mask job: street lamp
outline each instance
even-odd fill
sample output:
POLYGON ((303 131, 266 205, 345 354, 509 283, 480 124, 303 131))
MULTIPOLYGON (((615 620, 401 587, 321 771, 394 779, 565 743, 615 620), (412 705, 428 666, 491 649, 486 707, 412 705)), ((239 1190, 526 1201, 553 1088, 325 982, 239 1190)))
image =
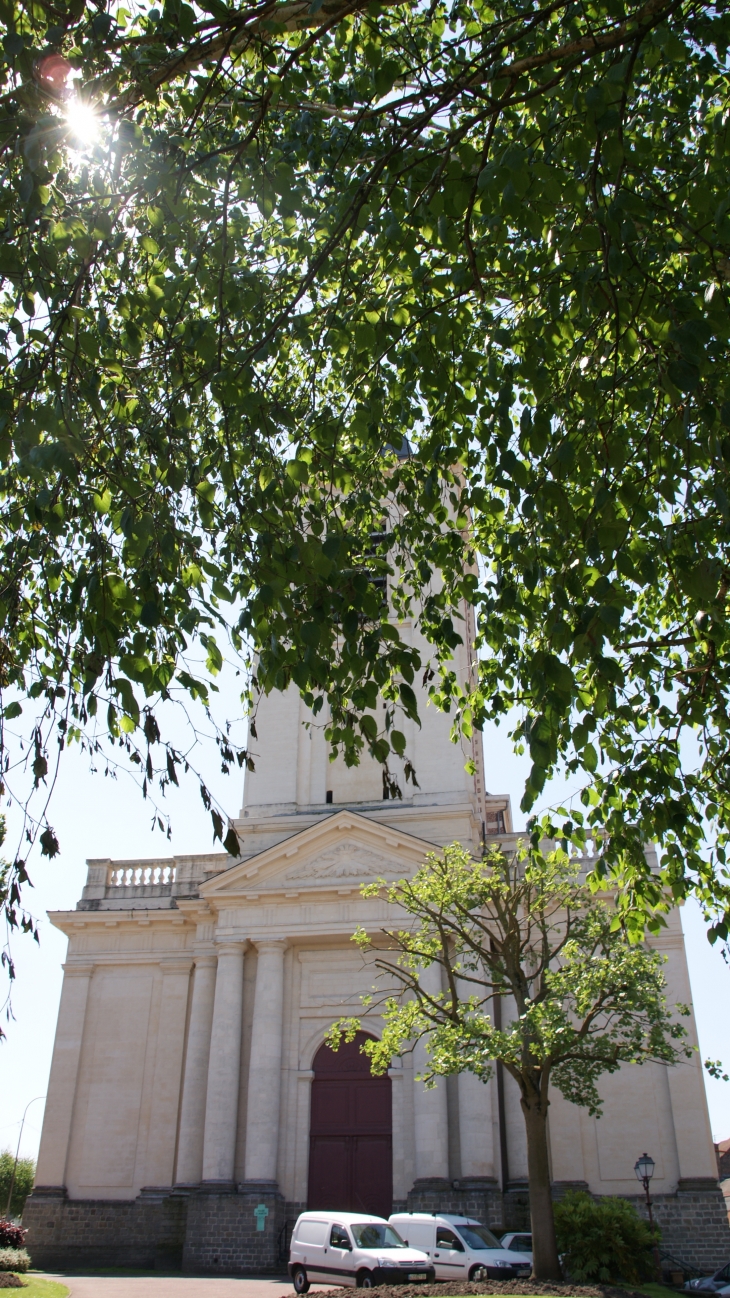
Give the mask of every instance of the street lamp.
POLYGON ((28 1109, 33 1103, 46 1098, 45 1095, 41 1097, 36 1097, 27 1103, 21 1122, 20 1131, 8 1196, 5 1212, 6 1219, 9 1215, 14 1186, 19 1158, 19 1153, 25 1119, 28 1109))
MULTIPOLYGON (((654 1222, 652 1210, 652 1200, 650 1196, 650 1182, 653 1176, 655 1168, 655 1162, 645 1151, 633 1166, 637 1178, 642 1184, 645 1192, 650 1228, 653 1235, 654 1231, 654 1222)), ((658 1249, 655 1241, 653 1245, 653 1250, 657 1279, 661 1278, 661 1267, 658 1249)))

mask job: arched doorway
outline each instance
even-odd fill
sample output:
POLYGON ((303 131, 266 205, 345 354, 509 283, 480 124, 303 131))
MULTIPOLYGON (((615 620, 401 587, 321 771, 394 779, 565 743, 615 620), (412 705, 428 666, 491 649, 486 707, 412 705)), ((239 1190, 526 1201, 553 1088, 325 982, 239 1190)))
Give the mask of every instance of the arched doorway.
POLYGON ((372 1077, 368 1058, 359 1048, 369 1035, 360 1031, 353 1041, 334 1052, 323 1043, 314 1059, 311 1104, 308 1203, 309 1209, 327 1209, 370 1213, 387 1217, 392 1209, 392 1110, 390 1077, 372 1077))

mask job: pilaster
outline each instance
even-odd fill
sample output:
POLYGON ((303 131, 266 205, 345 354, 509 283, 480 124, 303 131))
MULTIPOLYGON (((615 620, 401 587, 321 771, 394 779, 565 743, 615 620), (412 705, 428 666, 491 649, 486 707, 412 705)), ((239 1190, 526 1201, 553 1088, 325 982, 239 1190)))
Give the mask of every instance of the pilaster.
MULTIPOLYGON (((444 1078, 440 1078, 433 1087, 426 1088, 423 1082, 414 1080, 414 1103, 416 1170, 416 1189, 420 1182, 443 1182, 448 1185, 449 1170, 448 1149, 448 1119, 446 1086, 444 1078)), ((440 964, 433 964, 420 972, 420 982, 426 992, 435 995, 441 992, 440 964)), ((415 1075, 428 1072, 430 1060, 423 1037, 416 1045, 413 1052, 415 1075)))
POLYGON ((204 1126, 210 1048, 216 980, 217 957, 214 951, 196 953, 182 1097, 175 1182, 180 1187, 199 1185, 202 1178, 204 1126))
POLYGON ((244 942, 225 941, 219 945, 207 1086, 203 1151, 203 1182, 211 1189, 233 1189, 242 1027, 244 942))
POLYGON ((284 977, 284 956, 287 944, 284 940, 257 942, 258 958, 251 1043, 246 1130, 245 1165, 245 1182, 265 1182, 271 1187, 276 1187, 281 1085, 284 977))
POLYGON ((55 1187, 59 1189, 65 1185, 66 1171, 90 982, 94 967, 92 963, 70 962, 64 966, 64 978, 45 1110, 36 1177, 37 1187, 55 1187))

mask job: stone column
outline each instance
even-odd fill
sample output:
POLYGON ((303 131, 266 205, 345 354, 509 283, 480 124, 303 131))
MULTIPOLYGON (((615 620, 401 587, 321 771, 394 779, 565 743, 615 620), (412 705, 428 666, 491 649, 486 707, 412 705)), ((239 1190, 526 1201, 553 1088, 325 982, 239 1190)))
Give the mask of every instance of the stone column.
POLYGON ((202 1178, 204 1124, 207 1081, 216 978, 217 956, 213 953, 201 953, 195 957, 195 968, 184 1075, 175 1183, 180 1186, 197 1186, 202 1178))
MULTIPOLYGON (((422 1082, 414 1081, 414 1108, 416 1164, 416 1183, 425 1180, 446 1180, 449 1175, 447 1094, 445 1078, 441 1078, 433 1089, 427 1089, 422 1082)), ((435 994, 441 991, 441 970, 439 964, 433 964, 420 972, 420 982, 425 991, 435 994)), ((429 1058, 423 1038, 415 1047, 413 1057, 415 1074, 428 1072, 429 1058)))
POLYGON ((388 1069, 388 1075, 391 1080, 392 1112, 392 1154, 393 1200, 403 1202, 406 1198, 410 1180, 406 1174, 406 1128, 405 1117, 404 1072, 400 1059, 398 1065, 388 1069))
POLYGON ((186 1016, 190 985, 191 959, 187 956, 167 957, 161 961, 162 985, 161 989, 152 1100, 145 1170, 146 1188, 171 1188, 174 1174, 175 1148, 181 1088, 186 1016))
POLYGON ((276 1183, 281 1085, 285 941, 266 941, 257 944, 258 956, 251 1044, 248 1092, 245 1158, 245 1181, 276 1183))
POLYGON ((493 1178, 495 1174, 494 1165, 492 1097, 493 1078, 486 1085, 473 1073, 465 1072, 458 1075, 459 1128, 462 1178, 493 1178))
MULTIPOLYGON (((466 1179, 479 1178, 495 1178, 493 1128, 492 1089, 495 1084, 495 1078, 485 1084, 473 1073, 465 1072, 458 1075, 458 1095, 461 1177, 466 1179)), ((465 1001, 475 992, 474 984, 459 979, 458 990, 460 998, 465 1001)))
POLYGON ((219 945, 207 1085, 203 1155, 203 1182, 213 1189, 233 1189, 238 1100, 239 1096, 243 995, 243 943, 230 941, 219 945))
POLYGON ((65 1178, 89 989, 93 967, 91 963, 69 963, 64 966, 64 979, 51 1067, 36 1177, 36 1190, 64 1187, 65 1178))

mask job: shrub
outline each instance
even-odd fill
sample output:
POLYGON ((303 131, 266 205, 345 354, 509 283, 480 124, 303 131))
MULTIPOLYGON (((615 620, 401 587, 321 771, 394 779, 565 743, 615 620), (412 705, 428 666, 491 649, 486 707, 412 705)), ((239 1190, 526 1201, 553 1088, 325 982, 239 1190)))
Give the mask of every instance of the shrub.
MULTIPOLYGON (((15 1178, 9 1216, 14 1217, 21 1217, 26 1199, 32 1190, 35 1176, 35 1163, 33 1159, 19 1159, 15 1171, 15 1178)), ((15 1154, 8 1150, 0 1151, 0 1203, 5 1210, 15 1162, 15 1154)))
POLYGON ((0 1289, 22 1288, 26 1286, 27 1282, 22 1280, 20 1277, 13 1273, 7 1272, 0 1272, 0 1289))
POLYGON ((30 1263, 30 1258, 28 1253, 25 1249, 11 1248, 0 1248, 0 1272, 5 1271, 25 1272, 29 1269, 30 1263))
POLYGON ((16 1225, 5 1219, 0 1219, 0 1248, 23 1248, 25 1240, 26 1231, 21 1227, 16 1225))
POLYGON ((632 1204, 624 1199, 609 1197, 594 1199, 586 1192, 572 1192, 555 1204, 555 1220, 557 1241, 564 1268, 573 1282, 607 1282, 619 1280, 634 1284, 653 1279, 655 1270, 652 1249, 659 1236, 657 1231, 653 1234, 646 1222, 640 1218, 632 1204))

